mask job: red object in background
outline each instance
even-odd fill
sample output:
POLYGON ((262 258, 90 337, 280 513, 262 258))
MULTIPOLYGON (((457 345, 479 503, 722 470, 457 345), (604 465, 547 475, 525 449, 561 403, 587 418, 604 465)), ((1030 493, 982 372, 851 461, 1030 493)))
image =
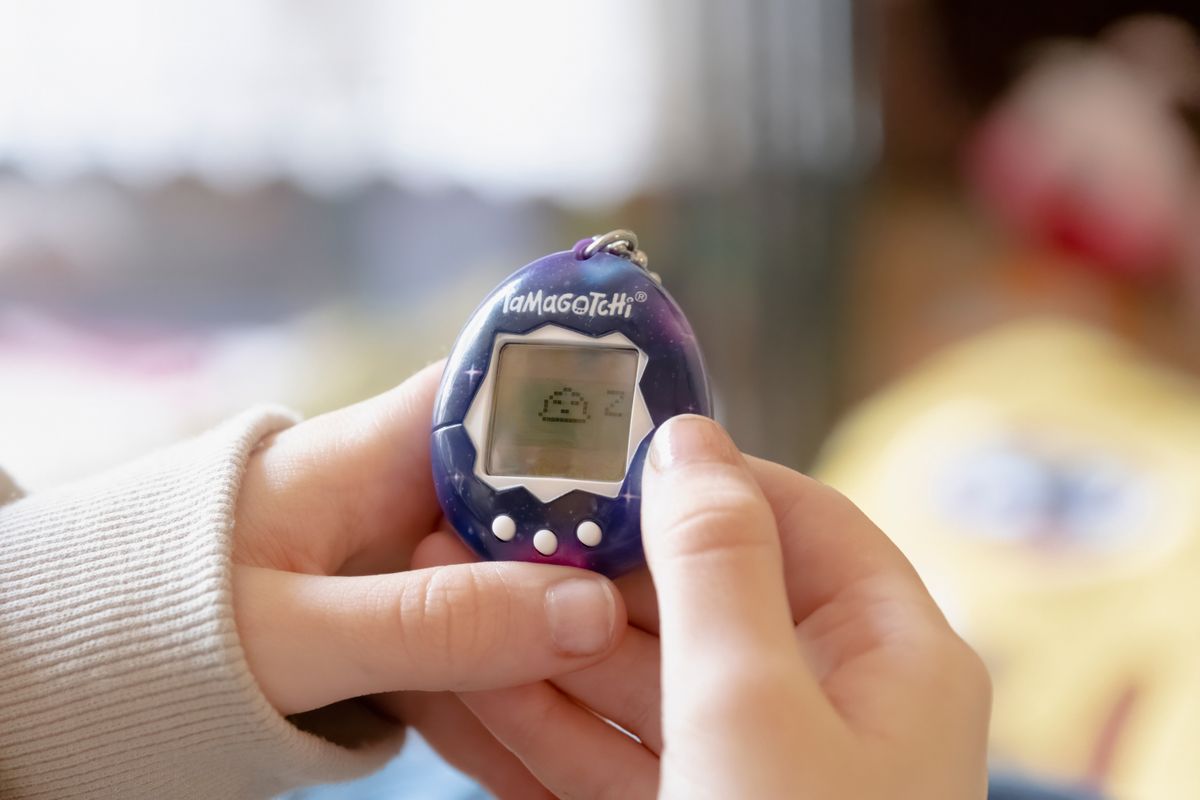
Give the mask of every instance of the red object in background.
POLYGON ((1066 164, 1049 148, 1036 126, 1002 110, 985 122, 968 152, 967 173, 984 202, 1019 233, 1065 252, 1103 274, 1124 279, 1147 280, 1164 275, 1177 250, 1177 226, 1174 211, 1137 186, 1126 184, 1121 195, 1100 196, 1093 188, 1094 177, 1088 169, 1102 170, 1105 165, 1066 164))

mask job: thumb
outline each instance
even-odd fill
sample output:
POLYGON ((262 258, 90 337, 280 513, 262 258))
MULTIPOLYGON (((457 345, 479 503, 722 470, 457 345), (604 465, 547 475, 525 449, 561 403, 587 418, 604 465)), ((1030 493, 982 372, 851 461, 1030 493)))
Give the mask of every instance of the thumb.
POLYGON ((246 661, 267 698, 285 715, 315 708, 350 697, 395 690, 472 691, 526 684, 583 668, 601 659, 612 650, 626 626, 626 610, 615 587, 603 576, 569 567, 508 562, 489 562, 446 566, 386 575, 359 577, 322 577, 236 565, 234 573, 234 608, 246 661))
POLYGON ((664 662, 673 650, 679 660, 694 662, 730 650, 762 654, 762 647, 795 650, 794 625, 785 589, 782 553, 774 514, 739 451, 721 427, 707 418, 686 414, 669 420, 654 434, 644 475, 642 515, 644 548, 658 594, 664 662))
MULTIPOLYGON (((780 539, 775 516, 740 452, 715 421, 689 415, 670 419, 655 433, 643 477, 642 530, 648 565, 656 587, 660 619, 663 731, 666 752, 677 751, 682 762, 706 764, 739 764, 755 774, 754 765, 792 763, 794 742, 813 743, 828 730, 833 716, 820 687, 803 662, 787 595, 780 539)), ((756 792, 722 787, 717 782, 709 789, 712 796, 781 796, 777 788, 756 792)))

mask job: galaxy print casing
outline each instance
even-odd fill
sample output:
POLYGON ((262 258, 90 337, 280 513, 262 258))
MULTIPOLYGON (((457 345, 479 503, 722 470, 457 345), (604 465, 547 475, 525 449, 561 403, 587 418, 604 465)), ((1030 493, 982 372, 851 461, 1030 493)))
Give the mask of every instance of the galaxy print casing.
MULTIPOLYGON (((680 308, 649 272, 621 256, 602 251, 583 259, 578 248, 543 257, 512 274, 485 298, 460 333, 448 359, 436 401, 431 442, 433 475, 438 498, 449 522, 472 549, 485 558, 561 564, 587 568, 615 577, 644 563, 640 532, 640 487, 644 458, 653 431, 670 417, 687 412, 711 416, 711 397, 702 357, 691 327, 680 308), (571 413, 617 427, 625 424, 619 413, 629 413, 628 432, 614 445, 624 462, 623 472, 609 464, 605 475, 495 475, 497 460, 492 452, 495 415, 512 406, 497 376, 501 350, 510 344, 611 348, 638 355, 632 402, 612 400, 620 393, 611 388, 605 397, 590 397, 568 376, 559 387, 541 378, 527 380, 522 423, 518 436, 545 423, 546 430, 583 431, 594 421, 571 428, 571 413)), ((585 459, 611 448, 590 447, 585 459)))

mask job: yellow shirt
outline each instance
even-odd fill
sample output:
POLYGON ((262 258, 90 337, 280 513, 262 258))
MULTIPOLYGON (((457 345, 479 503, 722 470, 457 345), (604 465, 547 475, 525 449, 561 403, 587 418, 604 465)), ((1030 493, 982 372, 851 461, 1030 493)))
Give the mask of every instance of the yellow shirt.
POLYGON ((946 351, 850 416, 827 444, 817 474, 860 504, 911 558, 952 621, 988 662, 996 685, 992 735, 994 760, 1039 774, 1089 782, 1119 797, 1191 797, 1200 787, 1200 438, 1200 384, 1157 365, 1100 332, 1064 321, 1037 320, 1010 324, 946 351))

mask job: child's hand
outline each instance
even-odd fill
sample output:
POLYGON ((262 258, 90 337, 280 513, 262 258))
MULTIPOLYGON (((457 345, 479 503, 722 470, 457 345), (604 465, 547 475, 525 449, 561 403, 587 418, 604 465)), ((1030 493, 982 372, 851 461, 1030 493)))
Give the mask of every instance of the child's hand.
MULTIPOLYGON (((247 660, 264 693, 280 712, 290 715, 347 698, 384 691, 417 690, 410 709, 431 732, 431 737, 467 742, 489 735, 451 695, 423 694, 429 690, 465 690, 517 685, 585 667, 606 655, 625 629, 625 608, 611 583, 599 575, 571 568, 513 563, 486 563, 410 571, 413 550, 435 527, 440 514, 430 481, 429 436, 432 403, 441 365, 423 371, 390 393, 287 429, 262 445, 249 462, 236 508, 233 594, 238 627, 247 660)), ((516 761, 497 745, 498 758, 516 761)))
MULTIPOLYGON (((978 657, 954 634, 905 559, 867 518, 837 492, 785 468, 741 456, 719 426, 695 416, 669 421, 656 435, 643 489, 643 534, 658 601, 644 578, 623 582, 633 627, 610 659, 551 683, 463 695, 467 705, 551 792, 570 797, 714 797, 984 798, 986 791, 986 735, 990 704, 990 682, 978 657), (579 706, 579 702, 638 735, 641 745, 579 706), (660 638, 662 685, 660 712, 659 674, 660 638)), ((431 538, 423 549, 444 560, 467 556, 448 538, 431 538)))

